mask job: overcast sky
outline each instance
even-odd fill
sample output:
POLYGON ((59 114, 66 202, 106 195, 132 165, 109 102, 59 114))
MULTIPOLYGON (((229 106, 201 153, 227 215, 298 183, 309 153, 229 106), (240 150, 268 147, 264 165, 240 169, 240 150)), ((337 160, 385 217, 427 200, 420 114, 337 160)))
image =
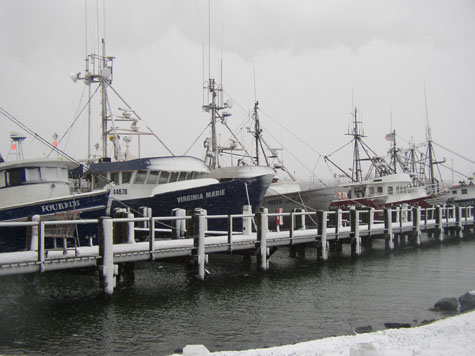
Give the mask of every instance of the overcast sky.
MULTIPOLYGON (((105 37, 108 55, 115 56, 113 86, 175 154, 183 154, 208 124, 208 115, 202 111, 203 97, 203 80, 208 78, 209 62, 212 77, 222 81, 227 97, 232 97, 235 104, 228 122, 234 129, 246 120, 255 100, 259 100, 265 137, 275 147, 284 147, 284 163, 302 179, 310 178, 311 171, 324 178, 337 171, 325 164, 321 155, 328 155, 350 140, 345 134, 352 119, 351 113, 356 106, 363 122, 366 141, 378 154, 385 154, 390 145, 383 137, 392 129, 396 130, 400 145, 423 142, 426 137, 426 114, 424 92, 426 87, 428 115, 434 141, 468 158, 473 159, 475 84, 475 3, 471 0, 211 0, 211 18, 208 14, 208 0, 115 1, 53 0, 0 0, 0 106, 49 141, 55 132, 62 136, 75 118, 85 86, 81 82, 73 83, 69 76, 71 72, 83 71, 85 54, 93 52, 98 37, 105 37), (211 62, 208 58, 208 18, 211 22, 211 62)), ((86 120, 84 116, 59 146, 77 159, 86 157, 86 120)), ((468 175, 475 170, 474 165, 436 146, 438 158, 446 157, 448 165, 468 175)), ((21 130, 2 117, 2 136, 0 151, 6 158, 10 147, 9 132, 21 130)), ((25 155, 29 157, 47 152, 30 137, 24 145, 25 155)), ((351 167, 352 152, 349 148, 332 157, 345 168, 351 167)), ((167 150, 151 140, 142 150, 142 154, 165 155, 167 150)), ((188 153, 202 158, 204 135, 188 153)), ((119 106, 112 103, 113 112, 119 106)))

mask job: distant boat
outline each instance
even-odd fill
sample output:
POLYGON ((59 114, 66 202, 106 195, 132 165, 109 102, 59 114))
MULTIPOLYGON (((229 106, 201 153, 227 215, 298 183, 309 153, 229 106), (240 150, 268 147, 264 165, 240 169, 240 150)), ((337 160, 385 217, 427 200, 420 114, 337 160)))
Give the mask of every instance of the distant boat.
POLYGON ((465 180, 451 186, 448 191, 447 198, 447 204, 453 204, 457 206, 475 206, 475 185, 471 176, 468 183, 465 183, 465 180))
POLYGON ((331 209, 347 209, 351 207, 384 209, 382 208, 389 207, 405 204, 426 207, 430 206, 430 200, 434 201, 438 198, 436 194, 428 194, 425 187, 413 185, 412 177, 406 173, 397 173, 395 169, 385 162, 384 158, 377 155, 361 140, 364 136, 360 126, 361 122, 357 118, 357 110, 355 109, 353 116, 353 127, 350 134, 353 138, 353 163, 351 174, 347 173, 337 165, 327 156, 325 159, 334 165, 349 178, 350 182, 341 185, 336 197, 330 204, 331 209), (362 161, 368 161, 370 166, 365 178, 363 176, 362 161), (367 156, 361 157, 360 147, 367 156))
POLYGON ((361 208, 365 207, 369 208, 382 209, 388 207, 398 206, 403 204, 420 206, 425 208, 429 207, 428 201, 431 197, 427 195, 425 188, 420 186, 411 186, 412 180, 408 174, 400 173, 398 174, 391 174, 375 178, 347 184, 342 184, 343 192, 337 194, 338 198, 332 201, 330 207, 333 209, 341 209, 346 210, 352 206, 361 208))
POLYGON ((222 87, 214 85, 214 80, 210 79, 208 86, 208 94, 211 101, 209 105, 204 106, 204 110, 211 113, 211 137, 205 141, 206 153, 206 160, 211 171, 210 176, 223 180, 228 180, 238 177, 246 177, 262 175, 264 180, 270 183, 261 205, 274 212, 278 209, 288 212, 298 208, 310 211, 328 209, 330 203, 335 194, 336 188, 327 187, 316 189, 303 190, 300 185, 286 168, 272 149, 268 145, 262 136, 262 132, 258 112, 258 102, 254 104, 253 117, 254 128, 248 128, 249 133, 253 135, 254 145, 254 155, 247 151, 237 137, 230 131, 231 138, 228 146, 219 146, 216 139, 216 124, 217 118, 226 125, 225 119, 231 114, 221 111, 233 105, 228 102, 219 104, 223 101, 221 97, 222 87), (221 162, 221 156, 234 157, 235 165, 224 166, 221 162), (283 172, 290 177, 291 181, 284 181, 279 178, 278 171, 283 172), (279 162, 274 164, 270 160, 279 162), (267 151, 271 152, 270 156, 267 151))
POLYGON ((222 182, 227 182, 238 179, 253 179, 264 189, 263 193, 259 192, 260 200, 255 208, 260 207, 264 194, 271 183, 275 175, 274 169, 266 165, 259 165, 259 158, 256 162, 246 151, 244 155, 239 155, 236 163, 226 164, 222 158, 223 155, 233 156, 243 149, 243 146, 230 130, 230 134, 234 136, 229 147, 224 147, 219 145, 217 137, 217 120, 227 126, 225 121, 231 114, 222 110, 232 108, 233 105, 231 99, 223 104, 222 91, 223 93, 222 85, 216 85, 215 80, 210 78, 206 84, 205 88, 210 102, 202 107, 205 111, 210 113, 210 124, 211 130, 210 137, 206 139, 204 145, 206 149, 205 156, 205 161, 209 169, 209 177, 214 178, 222 182), (246 159, 250 159, 249 163, 246 159))

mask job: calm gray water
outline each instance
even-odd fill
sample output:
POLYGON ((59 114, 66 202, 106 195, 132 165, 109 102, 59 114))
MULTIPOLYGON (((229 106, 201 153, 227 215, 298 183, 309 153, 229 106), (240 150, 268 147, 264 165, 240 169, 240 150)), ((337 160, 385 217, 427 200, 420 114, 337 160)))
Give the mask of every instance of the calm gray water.
POLYGON ((383 242, 375 243, 372 249, 364 249, 362 256, 352 259, 346 249, 340 256, 332 254, 326 263, 317 263, 314 251, 308 250, 306 258, 290 259, 286 249, 280 250, 271 257, 270 272, 257 272, 255 259, 247 266, 239 256, 211 256, 207 267, 211 274, 203 284, 192 282, 180 263, 142 263, 136 265, 136 280, 134 286, 117 288, 111 298, 102 297, 96 276, 67 272, 56 273, 50 272, 37 276, 35 292, 24 288, 21 276, 0 277, 0 354, 53 355, 169 355, 188 344, 204 344, 212 351, 235 350, 295 343, 335 335, 351 334, 354 327, 371 324, 373 329, 384 329, 384 322, 410 322, 441 318, 446 315, 428 310, 440 297, 458 296, 475 288, 475 236, 460 241, 452 240, 441 244, 425 239, 422 248, 408 247, 391 252, 385 252, 383 242))

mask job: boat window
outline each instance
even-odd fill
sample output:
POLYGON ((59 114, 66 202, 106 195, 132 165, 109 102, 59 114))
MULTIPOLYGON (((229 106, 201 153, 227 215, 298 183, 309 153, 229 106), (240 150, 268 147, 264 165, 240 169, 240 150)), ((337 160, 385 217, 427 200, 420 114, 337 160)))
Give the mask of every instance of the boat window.
POLYGON ((158 181, 159 175, 159 171, 150 171, 148 176, 147 179, 146 184, 152 184, 156 185, 158 181))
POLYGON ((123 171, 122 174, 122 184, 125 184, 130 183, 132 174, 132 172, 128 171, 123 171))
POLYGON ((159 184, 164 184, 168 183, 169 176, 169 172, 165 171, 161 171, 161 173, 159 179, 159 184))
POLYGON ((464 188, 462 189, 461 190, 461 194, 467 194, 468 192, 469 191, 465 188, 464 188))
POLYGON ((392 186, 388 186, 388 194, 391 195, 393 194, 393 187, 392 186))
POLYGON ((0 187, 4 187, 6 186, 5 173, 6 172, 0 172, 0 187))
POLYGON ((377 188, 377 192, 378 194, 382 194, 383 192, 383 187, 382 186, 378 186, 377 188))
POLYGON ((107 178, 102 174, 97 174, 93 176, 94 180, 93 187, 95 189, 102 189, 107 183, 107 178))
POLYGON ((186 178, 187 172, 181 172, 180 174, 179 172, 178 181, 180 181, 186 180, 186 178))
POLYGON ((396 194, 399 194, 400 193, 400 189, 398 185, 396 188, 396 194))
POLYGON ((200 172, 190 172, 188 175, 188 179, 199 179, 201 178, 203 174, 200 172))
POLYGON ((170 183, 175 182, 176 182, 179 174, 179 172, 171 172, 169 181, 170 183))
POLYGON ((144 184, 147 175, 147 171, 137 171, 135 178, 134 184, 144 184))
POLYGON ((454 194, 457 194, 457 190, 454 190, 453 189, 452 194, 456 195, 454 194))
POLYGON ((119 172, 111 172, 110 175, 110 180, 115 184, 119 184, 120 182, 120 176, 119 172))
POLYGON ((374 191, 374 187, 369 187, 369 195, 373 195, 375 190, 374 191))
POLYGON ((7 172, 7 181, 9 186, 19 185, 25 182, 25 170, 23 169, 16 169, 7 172))
POLYGON ((68 170, 66 168, 62 167, 60 168, 59 169, 59 176, 60 180, 67 182, 68 180, 68 170))
POLYGON ((41 180, 40 175, 40 169, 38 168, 27 168, 26 171, 26 180, 29 182, 37 182, 41 180))

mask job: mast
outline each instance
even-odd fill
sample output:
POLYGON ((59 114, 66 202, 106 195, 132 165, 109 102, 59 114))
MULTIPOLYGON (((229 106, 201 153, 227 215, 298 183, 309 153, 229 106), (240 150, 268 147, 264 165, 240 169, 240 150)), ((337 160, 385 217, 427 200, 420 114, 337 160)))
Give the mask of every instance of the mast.
POLYGON ((360 146, 362 137, 364 137, 361 132, 359 125, 361 122, 357 120, 357 109, 355 106, 353 117, 354 117, 353 124, 353 128, 352 133, 347 134, 353 136, 354 144, 353 156, 352 177, 352 181, 358 182, 362 180, 362 174, 361 161, 359 147, 360 146))
POLYGON ((258 165, 260 164, 259 153, 259 145, 262 131, 260 128, 260 123, 258 113, 258 101, 256 101, 254 107, 254 111, 253 113, 255 121, 255 133, 254 131, 256 150, 256 164, 258 165))
MULTIPOLYGON (((101 98, 102 96, 101 103, 102 131, 102 157, 107 157, 107 130, 108 126, 107 121, 107 86, 106 79, 102 76, 100 77, 101 93, 101 98)), ((105 45, 104 39, 102 39, 102 70, 106 69, 105 45)))

